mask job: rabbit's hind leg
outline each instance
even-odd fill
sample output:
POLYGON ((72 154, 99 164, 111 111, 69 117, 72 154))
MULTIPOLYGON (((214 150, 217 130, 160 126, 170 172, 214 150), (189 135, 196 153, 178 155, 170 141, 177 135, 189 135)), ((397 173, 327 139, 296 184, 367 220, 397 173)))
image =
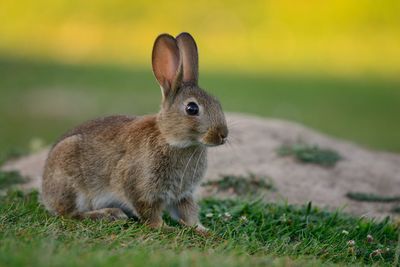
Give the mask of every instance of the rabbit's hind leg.
POLYGON ((84 212, 78 212, 73 215, 74 218, 81 219, 103 220, 113 221, 118 220, 127 220, 128 216, 119 208, 103 208, 101 209, 84 212))
POLYGON ((87 219, 100 220, 102 219, 111 221, 120 220, 124 220, 134 216, 134 211, 129 203, 125 203, 119 199, 113 194, 109 192, 104 191, 102 192, 98 192, 97 195, 90 198, 87 197, 87 194, 80 192, 77 193, 76 204, 76 212, 72 216, 73 218, 82 219, 87 219))
POLYGON ((76 211, 76 192, 73 185, 80 175, 77 151, 77 145, 79 138, 78 136, 71 136, 61 141, 53 148, 48 157, 43 176, 41 198, 42 202, 51 213, 62 216, 68 216, 76 211))

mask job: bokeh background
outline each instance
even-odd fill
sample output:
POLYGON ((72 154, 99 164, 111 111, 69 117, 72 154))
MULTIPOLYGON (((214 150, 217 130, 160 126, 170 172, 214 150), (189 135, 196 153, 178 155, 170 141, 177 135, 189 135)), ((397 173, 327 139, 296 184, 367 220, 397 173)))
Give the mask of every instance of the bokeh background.
POLYGON ((11 151, 33 149, 52 142, 67 129, 78 123, 93 117, 116 113, 137 114, 157 112, 160 100, 160 92, 151 72, 150 56, 153 42, 158 34, 165 32, 175 35, 187 30, 197 39, 200 55, 200 85, 219 97, 225 110, 293 120, 340 138, 344 138, 374 149, 400 152, 400 0, 351 0, 319 1, 315 0, 289 1, 285 0, 253 1, 204 0, 192 1, 136 1, 20 0, 2 0, 0 4, 0 151, 7 154, 11 151))

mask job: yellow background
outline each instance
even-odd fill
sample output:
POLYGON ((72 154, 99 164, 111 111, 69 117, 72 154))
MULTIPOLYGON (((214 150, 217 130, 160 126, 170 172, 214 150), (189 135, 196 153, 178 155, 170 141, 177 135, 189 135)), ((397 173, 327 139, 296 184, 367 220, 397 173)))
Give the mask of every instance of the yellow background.
POLYGON ((273 1, 230 1, 226 0, 208 1, 124 1, 30 0, 11 1, 3 0, 0 4, 0 53, 4 56, 47 58, 63 62, 80 63, 105 63, 149 66, 149 57, 153 41, 160 32, 167 32, 177 34, 182 31, 191 32, 197 40, 200 48, 201 63, 208 70, 218 70, 252 72, 311 72, 344 75, 376 74, 385 76, 396 77, 400 70, 400 0, 383 0, 289 1, 285 0, 273 1))

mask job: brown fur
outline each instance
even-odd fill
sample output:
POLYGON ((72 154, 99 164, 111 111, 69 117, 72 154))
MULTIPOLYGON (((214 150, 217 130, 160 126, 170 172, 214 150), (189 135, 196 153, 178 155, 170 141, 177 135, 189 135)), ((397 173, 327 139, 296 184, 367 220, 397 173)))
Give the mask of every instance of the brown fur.
MULTIPOLYGON (((159 227, 163 225, 162 212, 167 209, 172 216, 183 224, 197 227, 200 231, 204 230, 198 219, 198 207, 193 198, 193 191, 205 172, 206 166, 206 147, 223 144, 228 134, 224 115, 219 102, 197 86, 197 73, 188 74, 184 77, 193 77, 191 81, 182 81, 183 72, 197 71, 198 66, 186 66, 197 62, 186 63, 180 59, 186 53, 194 53, 192 39, 186 36, 183 46, 190 46, 190 49, 179 50, 176 40, 168 35, 161 35, 156 41, 153 52, 153 68, 157 79, 162 87, 163 99, 161 110, 157 115, 139 117, 113 116, 89 121, 66 133, 53 147, 49 154, 45 168, 42 187, 42 199, 48 209, 56 215, 96 219, 107 218, 112 220, 134 215, 152 227, 159 227), (200 108, 200 115, 191 117, 185 113, 185 105, 189 102, 196 102, 200 108)), ((197 58, 197 47, 195 53, 191 58, 197 58)))

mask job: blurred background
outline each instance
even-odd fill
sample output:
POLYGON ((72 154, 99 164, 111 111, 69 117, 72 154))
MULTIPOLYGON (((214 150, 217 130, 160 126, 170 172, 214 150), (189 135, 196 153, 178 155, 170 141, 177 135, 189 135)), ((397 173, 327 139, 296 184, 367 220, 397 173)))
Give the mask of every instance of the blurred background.
POLYGON ((87 119, 109 114, 139 114, 157 112, 160 100, 160 91, 152 74, 150 58, 152 45, 157 35, 164 32, 176 35, 183 31, 189 31, 197 40, 200 56, 200 85, 219 97, 225 110, 292 120, 337 137, 347 139, 370 148, 400 152, 400 1, 392 0, 278 1, 231 1, 225 0, 203 1, 137 1, 17 0, 2 0, 0 4, 0 152, 5 153, 30 150, 52 142, 67 129, 87 119))

